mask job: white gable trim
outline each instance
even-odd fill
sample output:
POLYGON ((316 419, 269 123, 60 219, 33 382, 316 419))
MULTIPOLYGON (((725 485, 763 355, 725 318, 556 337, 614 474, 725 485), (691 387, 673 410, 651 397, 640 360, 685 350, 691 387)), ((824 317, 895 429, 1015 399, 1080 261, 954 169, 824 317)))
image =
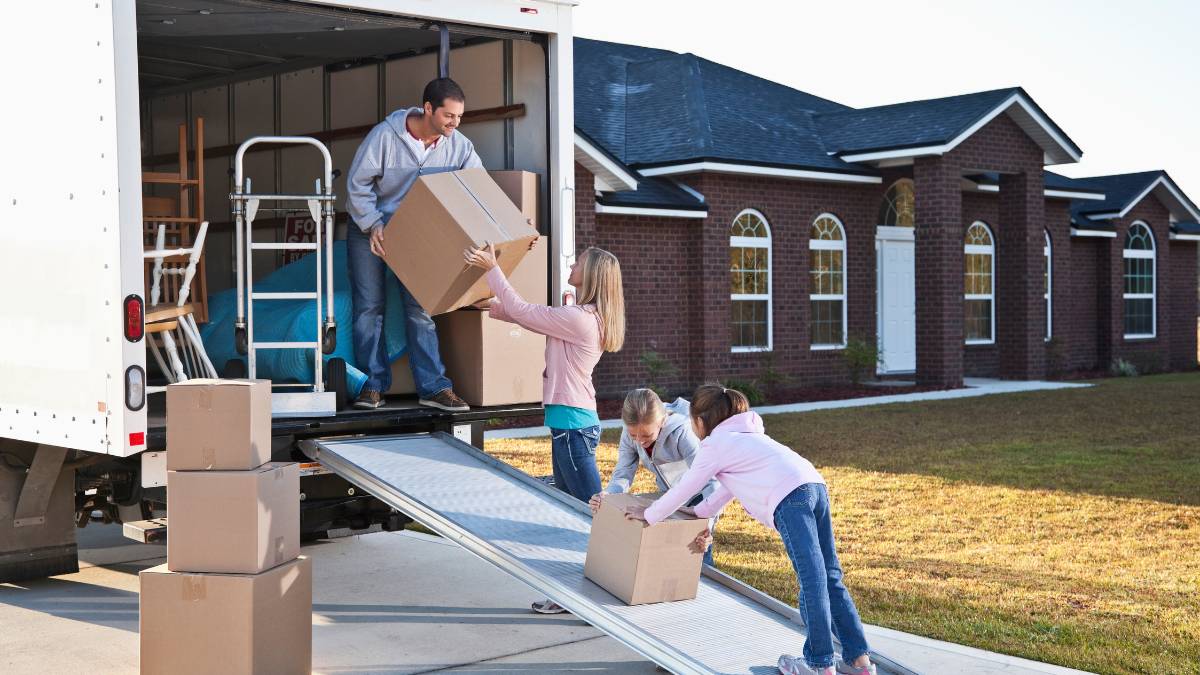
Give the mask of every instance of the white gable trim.
POLYGON ((1146 197, 1158 187, 1164 187, 1190 217, 1195 220, 1200 220, 1200 212, 1166 176, 1160 176, 1151 183, 1145 190, 1127 204, 1124 209, 1118 212, 1105 213, 1087 216, 1094 219, 1104 219, 1123 218, 1146 197))
POLYGON ((1013 118, 1029 135, 1045 149, 1048 143, 1054 146, 1046 150, 1046 164, 1056 164, 1079 161, 1082 156, 1054 127, 1046 117, 1038 111, 1026 97, 1016 92, 946 144, 925 146, 921 147, 839 155, 847 162, 874 162, 924 156, 942 155, 952 150, 998 116, 1015 106, 1028 118, 1029 124, 1016 117, 1013 118), (1043 139, 1038 138, 1039 134, 1044 135, 1043 139))
POLYGON ((756 165, 747 165, 717 162, 702 161, 640 169, 639 173, 647 177, 679 175, 707 171, 717 173, 752 175, 805 179, 819 181, 867 184, 882 184, 882 177, 809 170, 780 168, 756 165))
POLYGON ((1193 241, 1200 242, 1200 235, 1194 234, 1186 234, 1172 233, 1168 236, 1170 240, 1187 241, 1193 241))
POLYGON ((595 203, 595 212, 599 214, 622 215, 633 215, 676 218, 686 218, 701 219, 709 217, 707 211, 695 211, 679 209, 668 209, 643 207, 614 206, 595 203))
POLYGON ((597 189, 608 192, 636 190, 638 181, 636 177, 611 159, 577 132, 574 137, 575 150, 574 155, 575 161, 579 163, 593 173, 596 180, 597 189))
POLYGON ((1070 233, 1072 237, 1084 237, 1107 238, 1116 238, 1116 233, 1111 231, 1099 230, 1079 229, 1072 227, 1070 233))

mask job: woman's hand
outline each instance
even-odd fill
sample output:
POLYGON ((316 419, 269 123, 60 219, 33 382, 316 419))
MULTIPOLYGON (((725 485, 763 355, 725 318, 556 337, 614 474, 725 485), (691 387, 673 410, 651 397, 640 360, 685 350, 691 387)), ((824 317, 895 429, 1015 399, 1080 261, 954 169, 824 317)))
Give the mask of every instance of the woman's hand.
POLYGON ((593 515, 597 513, 601 505, 604 498, 604 493, 597 493, 591 497, 588 504, 593 515))
POLYGON ((635 504, 634 504, 626 507, 625 512, 625 516, 627 520, 634 520, 646 522, 644 514, 647 507, 635 504))
POLYGON ((489 271, 497 265, 497 262, 494 247, 490 242, 485 245, 487 246, 474 249, 470 248, 464 250, 464 259, 470 265, 489 271))
POLYGON ((690 543, 689 550, 694 553, 703 554, 713 542, 713 534, 706 528, 690 543))

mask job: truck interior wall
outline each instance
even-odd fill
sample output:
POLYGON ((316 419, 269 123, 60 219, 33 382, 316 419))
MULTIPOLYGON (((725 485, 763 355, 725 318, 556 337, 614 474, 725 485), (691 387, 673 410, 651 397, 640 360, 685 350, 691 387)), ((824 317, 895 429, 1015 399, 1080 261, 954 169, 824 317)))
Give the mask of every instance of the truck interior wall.
MULTIPOLYGON (((395 109, 419 104, 425 82, 436 76, 437 54, 428 53, 340 70, 313 67, 257 79, 151 98, 144 104, 144 155, 174 154, 178 149, 178 124, 202 116, 205 120, 205 148, 237 144, 254 135, 301 134, 373 124, 395 109)), ((494 41, 452 48, 449 74, 463 86, 468 98, 468 111, 520 103, 526 106, 525 115, 513 119, 464 124, 462 131, 471 139, 486 167, 493 169, 518 168, 540 173, 543 195, 539 221, 545 223, 547 175, 547 90, 545 53, 538 44, 520 41, 494 41), (505 77, 505 68, 511 64, 511 77, 505 77)), ((232 287, 234 244, 228 195, 233 183, 228 174, 233 157, 210 157, 205 162, 206 197, 204 210, 211 224, 206 245, 206 272, 210 294, 232 287)), ((321 171, 320 156, 307 147, 247 154, 244 165, 256 191, 309 192, 321 171)), ((364 134, 336 139, 329 145, 335 167, 344 173, 334 183, 338 214, 345 214, 345 175, 364 134)), ((276 269, 280 261, 276 251, 255 252, 254 275, 258 279, 276 269)), ((260 241, 280 241, 284 235, 282 226, 258 227, 254 232, 260 241)), ((345 215, 341 215, 335 236, 345 237, 345 215)), ((168 196, 169 190, 156 186, 147 193, 168 196)), ((172 164, 153 167, 162 170, 175 170, 172 164)))

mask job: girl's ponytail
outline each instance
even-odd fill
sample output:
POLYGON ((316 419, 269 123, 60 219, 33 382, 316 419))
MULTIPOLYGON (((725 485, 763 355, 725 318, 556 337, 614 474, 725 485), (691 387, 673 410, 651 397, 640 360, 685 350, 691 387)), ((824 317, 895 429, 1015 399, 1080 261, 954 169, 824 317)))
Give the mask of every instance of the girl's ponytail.
POLYGON ((710 434, 718 425, 734 415, 749 411, 750 407, 748 399, 739 390, 727 388, 719 384, 703 384, 696 389, 691 402, 690 409, 691 418, 699 419, 703 424, 706 434, 710 434))

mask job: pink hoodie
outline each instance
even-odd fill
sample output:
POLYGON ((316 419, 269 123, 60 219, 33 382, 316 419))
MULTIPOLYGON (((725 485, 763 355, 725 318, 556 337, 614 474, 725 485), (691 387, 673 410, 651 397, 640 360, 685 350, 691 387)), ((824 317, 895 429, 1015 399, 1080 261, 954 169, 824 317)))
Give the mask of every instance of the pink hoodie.
POLYGON ((496 296, 490 308, 492 317, 520 325, 527 329, 547 336, 545 355, 546 366, 543 376, 543 403, 562 405, 593 410, 597 407, 591 374, 602 353, 600 321, 593 305, 553 307, 528 303, 512 288, 499 266, 491 269, 486 276, 490 288, 496 296))
POLYGON ((702 441, 689 470, 681 477, 676 485, 645 510, 647 523, 654 524, 666 518, 695 495, 715 476, 720 485, 712 494, 694 508, 697 517, 709 518, 719 512, 733 497, 737 497, 750 515, 771 529, 775 529, 773 520, 775 509, 784 498, 799 486, 810 483, 825 483, 823 478, 810 462, 788 448, 765 435, 762 418, 753 411, 732 416, 721 423, 702 441))

